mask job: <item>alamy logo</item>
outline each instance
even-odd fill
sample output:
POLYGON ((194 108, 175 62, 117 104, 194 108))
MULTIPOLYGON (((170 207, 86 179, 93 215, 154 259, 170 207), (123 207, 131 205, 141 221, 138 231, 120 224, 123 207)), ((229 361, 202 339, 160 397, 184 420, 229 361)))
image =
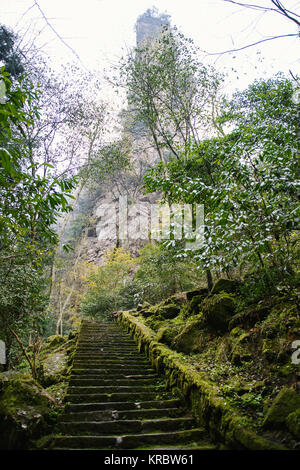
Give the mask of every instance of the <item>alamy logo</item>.
POLYGON ((2 80, 0 80, 0 104, 4 104, 6 100, 6 86, 4 81, 2 80))
POLYGON ((300 363, 300 340, 294 340, 292 344, 292 349, 296 349, 296 350, 292 355, 292 363, 296 365, 299 365, 300 363))
POLYGON ((4 341, 0 340, 0 364, 2 364, 2 365, 6 364, 6 350, 4 341))
POLYGON ((113 204, 104 204, 98 207, 96 214, 98 220, 96 228, 96 233, 99 240, 115 239, 126 240, 185 240, 185 248, 192 250, 196 250, 202 247, 204 242, 204 205, 200 204, 193 205, 189 204, 182 205, 178 204, 146 204, 140 203, 129 205, 126 196, 119 196, 118 207, 113 204))
POLYGON ((298 88, 293 92, 292 99, 293 103, 298 104, 296 105, 300 104, 300 88, 298 88))

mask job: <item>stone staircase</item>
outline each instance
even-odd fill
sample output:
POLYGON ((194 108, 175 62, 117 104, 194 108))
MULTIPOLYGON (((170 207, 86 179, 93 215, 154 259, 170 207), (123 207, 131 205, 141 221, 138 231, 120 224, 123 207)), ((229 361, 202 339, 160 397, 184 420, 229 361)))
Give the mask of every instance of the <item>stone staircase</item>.
POLYGON ((54 440, 53 449, 210 449, 214 449, 204 429, 197 426, 193 419, 187 412, 181 400, 166 389, 163 379, 156 374, 146 357, 138 352, 136 343, 115 323, 95 323, 84 321, 81 330, 66 398, 66 407, 59 424, 59 433, 54 440))

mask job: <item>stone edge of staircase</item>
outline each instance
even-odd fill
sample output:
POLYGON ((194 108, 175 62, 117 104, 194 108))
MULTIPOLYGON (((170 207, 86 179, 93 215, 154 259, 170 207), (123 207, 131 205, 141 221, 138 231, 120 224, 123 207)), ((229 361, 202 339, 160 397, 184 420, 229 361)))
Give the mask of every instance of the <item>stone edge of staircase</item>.
POLYGON ((267 439, 246 428, 244 424, 244 418, 231 408, 219 394, 217 387, 206 379, 203 374, 192 369, 192 366, 184 364, 181 355, 155 340, 155 333, 129 312, 120 311, 115 320, 126 329, 137 343, 140 351, 145 353, 158 373, 163 373, 166 377, 168 385, 177 389, 181 394, 183 399, 190 404, 192 413, 199 424, 206 427, 213 440, 221 442, 229 449, 238 450, 287 450, 284 446, 267 439))
MULTIPOLYGON (((156 443, 157 436, 161 435, 164 440, 169 437, 170 442, 166 441, 163 447, 167 446, 168 450, 180 449, 182 444, 184 449, 194 450, 199 448, 194 443, 186 442, 181 443, 182 437, 187 438, 199 437, 201 442, 201 450, 215 450, 214 444, 207 441, 207 431, 201 427, 195 426, 195 421, 190 414, 182 417, 173 416, 163 419, 159 417, 155 421, 153 417, 147 420, 139 418, 141 429, 137 429, 138 434, 132 432, 128 434, 124 432, 119 435, 114 435, 114 432, 102 434, 78 434, 70 435, 67 431, 64 436, 65 427, 76 425, 87 427, 85 425, 98 426, 103 425, 103 421, 92 421, 91 423, 83 421, 73 423, 73 420, 64 422, 64 413, 62 413, 53 433, 47 436, 45 440, 42 439, 39 449, 64 451, 67 450, 82 450, 81 444, 73 447, 73 442, 69 443, 70 439, 76 440, 75 444, 83 440, 93 447, 84 448, 83 450, 95 450, 90 441, 92 437, 97 443, 97 450, 110 450, 114 451, 131 449, 136 450, 131 446, 138 444, 137 449, 160 449, 156 443), (150 421, 159 424, 171 420, 172 428, 175 421, 180 419, 181 421, 194 422, 194 426, 177 430, 170 430, 161 428, 160 430, 152 429, 150 421), (59 446, 63 440, 68 441, 67 445, 59 446), (144 447, 144 437, 148 447, 144 447), (102 449, 98 449, 99 442, 102 449), (175 448, 173 440, 176 443, 175 448), (177 442, 177 438, 181 439, 177 442)), ((96 325, 100 322, 82 320, 77 333, 77 338, 74 355, 72 357, 72 370, 76 362, 77 354, 82 340, 81 335, 86 326, 96 325)), ((154 375, 156 375, 148 360, 144 355, 140 355, 145 367, 148 363, 154 375)), ((69 406, 67 393, 65 397, 65 411, 69 406)), ((130 337, 130 342, 136 347, 135 341, 130 337)), ((124 328, 118 324, 118 328, 125 333, 124 328)), ((114 421, 109 421, 110 424, 118 423, 114 421)), ((68 389, 70 391, 71 375, 68 389)), ((129 339, 130 335, 127 332, 126 335, 129 339)), ((139 354, 138 347, 135 352, 139 354)), ((181 401, 179 396, 176 401, 181 401)), ((116 325, 116 321, 111 323, 116 325)), ((129 423, 134 422, 130 420, 129 423)))

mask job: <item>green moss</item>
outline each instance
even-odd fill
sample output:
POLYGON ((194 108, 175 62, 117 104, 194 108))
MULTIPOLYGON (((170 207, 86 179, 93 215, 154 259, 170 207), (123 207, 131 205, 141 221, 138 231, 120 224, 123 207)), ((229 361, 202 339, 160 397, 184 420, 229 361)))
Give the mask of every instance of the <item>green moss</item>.
POLYGON ((274 400, 268 411, 264 419, 263 426, 269 429, 280 429, 285 427, 285 422, 289 414, 300 408, 300 397, 292 388, 284 387, 279 393, 274 400))
POLYGON ((194 313, 198 314, 200 310, 199 310, 202 303, 205 297, 205 296, 200 295, 196 295, 191 299, 190 304, 190 310, 194 313))
MULTIPOLYGON (((138 319, 127 312, 122 312, 117 319, 132 335, 138 343, 146 352, 149 358, 158 371, 163 372, 167 378, 168 385, 175 390, 179 390, 182 396, 190 405, 194 416, 199 424, 208 427, 211 436, 228 448, 239 449, 278 449, 283 447, 258 435, 250 429, 251 420, 239 415, 226 399, 220 395, 219 387, 207 378, 207 374, 198 370, 186 360, 186 356, 173 351, 166 346, 157 342, 155 333, 144 325, 141 319, 138 319)), ((188 326, 192 327, 193 319, 188 326)), ((194 329, 199 332, 199 328, 194 329)))
POLYGON ((234 280, 222 278, 218 280, 217 280, 213 286, 211 290, 211 294, 218 294, 222 292, 234 294, 237 290, 238 286, 238 281, 234 280))
POLYGON ((300 320, 299 311, 296 304, 288 302, 278 301, 278 303, 271 309, 270 313, 261 326, 261 333, 264 338, 272 339, 278 337, 283 337, 288 334, 290 338, 298 338, 300 326, 300 320))
POLYGON ((2 392, 0 398, 0 433, 1 435, 0 448, 5 449, 21 449, 28 448, 32 439, 37 437, 40 433, 45 433, 48 428, 49 414, 55 403, 53 397, 45 390, 28 374, 14 373, 2 373, 0 376, 0 383, 2 392))
POLYGON ((174 339, 178 334, 181 328, 181 324, 169 324, 166 326, 162 326, 158 331, 156 338, 157 341, 168 345, 169 346, 171 345, 174 339))
POLYGON ((228 329, 228 325, 230 320, 234 314, 235 308, 235 304, 234 297, 230 294, 225 293, 221 293, 209 297, 203 301, 202 306, 202 310, 206 319, 208 324, 215 330, 219 332, 223 332, 228 329))
POLYGON ((248 362, 252 359, 252 355, 248 344, 250 339, 250 334, 244 330, 240 328, 236 327, 230 333, 227 340, 227 351, 228 357, 232 363, 232 364, 236 365, 240 365, 244 362, 248 362))
POLYGON ((286 419, 286 423, 287 427, 292 434, 297 438, 300 439, 300 408, 298 408, 298 409, 288 415, 286 419))
POLYGON ((262 354, 265 360, 271 363, 272 363, 276 362, 278 354, 278 351, 280 347, 277 338, 275 339, 264 339, 262 343, 262 354))
POLYGON ((44 360, 40 362, 39 371, 42 378, 43 386, 48 387, 54 384, 65 381, 68 370, 67 355, 65 352, 54 352, 46 356, 44 360))
POLYGON ((270 307, 263 305, 256 305, 256 306, 249 308, 242 312, 240 312, 233 316, 229 323, 229 331, 237 326, 241 326, 244 328, 249 328, 253 327, 256 323, 261 321, 265 319, 268 315, 270 311, 270 307))
POLYGON ((62 345, 67 342, 67 338, 64 337, 60 335, 55 335, 48 337, 44 342, 41 351, 41 353, 46 352, 50 350, 57 349, 57 347, 62 345))
POLYGON ((208 295, 209 291, 207 288, 200 288, 200 289, 189 291, 186 292, 186 298, 189 302, 190 301, 196 296, 201 296, 203 300, 203 298, 208 295))
POLYGON ((194 320, 187 324, 187 326, 176 336, 174 338, 171 344, 174 349, 179 352, 183 352, 187 354, 192 353, 201 352, 205 347, 210 338, 210 334, 205 328, 205 322, 202 316, 199 318, 194 320))

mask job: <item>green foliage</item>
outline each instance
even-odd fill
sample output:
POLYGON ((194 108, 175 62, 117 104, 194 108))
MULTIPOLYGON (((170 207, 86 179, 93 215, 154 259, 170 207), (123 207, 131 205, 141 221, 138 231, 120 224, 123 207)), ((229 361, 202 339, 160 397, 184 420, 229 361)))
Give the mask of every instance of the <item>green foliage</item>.
POLYGON ((16 90, 11 90, 11 83, 3 69, 1 75, 6 85, 6 100, 0 104, 0 123, 1 127, 0 138, 1 147, 0 152, 0 250, 6 249, 13 243, 23 243, 27 256, 38 249, 38 243, 56 243, 57 237, 52 225, 56 222, 59 211, 67 212, 71 209, 68 200, 76 182, 75 178, 64 178, 60 179, 42 176, 42 166, 51 166, 45 163, 40 165, 32 162, 26 141, 14 136, 16 127, 22 136, 23 127, 34 126, 35 120, 39 118, 38 109, 35 105, 27 114, 25 105, 33 100, 38 101, 38 95, 31 83, 26 80, 20 83, 16 90))
POLYGON ((105 182, 111 182, 117 180, 120 175, 123 171, 129 170, 130 166, 130 152, 131 148, 128 140, 124 138, 117 141, 115 141, 110 144, 102 146, 97 152, 92 161, 88 166, 83 169, 83 177, 85 172, 91 182, 99 184, 105 182))
POLYGON ((178 31, 165 28, 158 37, 143 42, 125 58, 121 61, 120 72, 120 81, 118 78, 117 87, 121 84, 126 88, 129 107, 131 116, 134 116, 135 124, 143 124, 139 129, 140 136, 142 131, 151 138, 154 146, 161 160, 165 161, 171 155, 179 158, 180 149, 190 146, 192 141, 199 141, 200 130, 209 127, 212 121, 212 104, 216 99, 221 78, 215 70, 198 62, 198 52, 191 40, 186 38, 178 31))
MULTIPOLYGON (((38 101, 39 95, 28 78, 24 77, 12 86, 4 67, 1 71, 1 76, 6 88, 6 95, 0 104, 0 271, 1 275, 0 296, 0 317, 1 329, 7 345, 9 362, 17 356, 13 342, 15 338, 25 354, 31 332, 36 336, 41 335, 48 320, 44 310, 46 304, 45 285, 43 270, 53 247, 57 242, 57 235, 54 228, 59 213, 71 210, 68 200, 76 183, 76 178, 58 178, 49 174, 45 176, 44 167, 51 167, 48 163, 40 164, 33 161, 31 152, 25 138, 25 130, 31 127, 33 129, 39 117, 38 101)), ((30 364, 34 373, 34 360, 30 364)), ((30 359, 29 353, 26 358, 30 359)))
POLYGON ((124 248, 117 248, 108 252, 102 266, 88 276, 88 292, 84 295, 81 305, 81 310, 83 314, 96 318, 102 318, 111 319, 112 312, 123 309, 124 310, 133 308, 142 302, 155 303, 173 294, 198 286, 200 281, 200 276, 193 262, 179 260, 172 256, 168 250, 164 249, 159 245, 149 244, 140 250, 139 257, 134 259, 124 248))
MULTIPOLYGON (((299 109, 292 99, 294 88, 290 80, 280 75, 268 80, 256 82, 243 92, 236 93, 231 101, 225 104, 219 123, 227 126, 228 132, 224 137, 205 140, 201 144, 190 147, 188 159, 184 149, 180 160, 174 159, 166 165, 161 164, 146 176, 145 185, 149 192, 160 191, 172 202, 204 204, 205 216, 205 241, 202 249, 189 253, 205 269, 216 269, 225 271, 238 266, 257 270, 257 264, 265 274, 265 285, 270 291, 274 283, 271 278, 284 282, 290 277, 294 276, 297 265, 296 247, 300 237, 296 230, 299 225, 299 109)), ((181 250, 182 255, 187 250, 181 250)))
POLYGON ((2 63, 4 63, 6 71, 10 74, 11 77, 17 77, 24 73, 24 67, 23 63, 24 59, 21 52, 16 45, 18 39, 16 35, 4 25, 0 25, 0 59, 2 63))
POLYGON ((99 319, 112 320, 112 312, 120 309, 123 305, 124 286, 129 278, 129 274, 134 264, 134 260, 131 256, 130 253, 122 248, 116 248, 107 252, 104 262, 104 266, 99 267, 96 271, 91 273, 87 278, 89 288, 81 303, 81 310, 83 314, 99 319))
POLYGON ((197 270, 197 266, 193 261, 178 259, 175 251, 165 249, 163 246, 155 244, 149 244, 140 250, 139 264, 135 279, 140 286, 140 290, 142 293, 142 299, 151 303, 155 303, 177 292, 181 292, 192 288, 198 286, 202 275, 197 270))

